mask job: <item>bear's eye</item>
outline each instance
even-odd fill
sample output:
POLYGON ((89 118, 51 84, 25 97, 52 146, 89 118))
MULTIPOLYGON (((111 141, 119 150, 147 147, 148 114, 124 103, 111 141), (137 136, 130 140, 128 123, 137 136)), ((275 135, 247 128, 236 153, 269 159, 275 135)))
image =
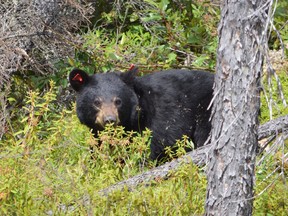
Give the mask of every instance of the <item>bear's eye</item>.
POLYGON ((97 97, 94 101, 94 106, 99 107, 101 106, 101 100, 98 98, 97 97))
POLYGON ((120 106, 122 103, 121 99, 119 98, 115 98, 115 101, 114 102, 116 106, 120 106))

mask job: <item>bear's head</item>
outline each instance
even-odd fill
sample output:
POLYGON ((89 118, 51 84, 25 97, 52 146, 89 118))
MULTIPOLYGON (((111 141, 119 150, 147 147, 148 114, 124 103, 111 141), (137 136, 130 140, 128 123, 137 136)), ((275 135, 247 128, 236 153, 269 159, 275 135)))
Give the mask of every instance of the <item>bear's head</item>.
POLYGON ((112 72, 99 74, 89 75, 81 69, 75 69, 70 72, 69 81, 73 89, 78 93, 76 102, 77 110, 77 114, 80 122, 86 125, 92 129, 94 133, 105 128, 105 124, 112 124, 115 126, 120 125, 124 126, 128 130, 134 130, 137 123, 138 98, 133 88, 133 82, 137 73, 137 68, 134 68, 125 73, 117 72, 112 72))

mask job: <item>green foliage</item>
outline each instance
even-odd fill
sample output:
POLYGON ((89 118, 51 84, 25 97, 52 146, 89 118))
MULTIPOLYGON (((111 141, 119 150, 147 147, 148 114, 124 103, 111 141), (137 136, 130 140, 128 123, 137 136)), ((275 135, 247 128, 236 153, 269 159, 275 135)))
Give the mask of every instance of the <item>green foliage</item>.
POLYGON ((46 76, 36 75, 32 73, 28 76, 25 76, 18 74, 13 75, 11 88, 9 96, 7 97, 8 105, 13 108, 10 114, 10 120, 14 120, 15 114, 19 114, 19 109, 21 113, 27 113, 28 111, 27 109, 23 110, 22 107, 25 106, 24 101, 26 95, 27 97, 27 92, 31 92, 33 91, 38 95, 42 95, 44 92, 49 91, 51 81, 53 81, 53 90, 55 93, 54 97, 51 101, 50 108, 53 103, 53 109, 58 112, 61 108, 64 102, 62 98, 59 100, 61 92, 63 95, 63 90, 67 87, 68 83, 67 76, 69 69, 69 67, 67 72, 67 64, 61 61, 57 64, 59 68, 58 73, 51 73, 46 76), (57 104, 56 102, 57 99, 57 104))
POLYGON ((137 7, 142 3, 135 1, 135 5, 125 1, 120 5, 115 4, 115 7, 108 12, 102 14, 101 22, 92 30, 87 32, 84 36, 84 42, 82 48, 77 50, 75 61, 68 60, 71 66, 85 68, 88 72, 92 71, 107 71, 115 68, 120 69, 127 69, 131 63, 136 64, 141 67, 143 72, 158 69, 177 67, 195 67, 200 68, 213 69, 215 65, 215 56, 217 41, 216 26, 219 19, 219 12, 218 8, 212 6, 201 2, 186 2, 176 5, 168 0, 152 1, 143 1, 143 7, 137 7), (113 28, 107 28, 107 26, 113 26, 113 28))
MULTIPOLYGON (((206 185, 205 173, 199 168, 192 164, 182 164, 178 170, 171 172, 168 180, 157 178, 148 185, 138 186, 132 193, 127 190, 116 191, 106 196, 102 196, 99 191, 113 184, 148 170, 154 165, 147 160, 149 153, 149 145, 151 134, 147 129, 142 135, 132 132, 126 132, 120 127, 115 128, 109 127, 99 133, 99 138, 95 139, 86 127, 80 124, 75 112, 64 109, 60 113, 55 112, 55 99, 57 90, 54 86, 54 82, 50 82, 48 91, 40 94, 36 92, 28 92, 23 102, 25 106, 16 114, 17 120, 11 121, 11 126, 4 138, 0 142, 0 156, 1 160, 0 167, 0 215, 40 215, 44 214, 65 215, 85 215, 92 213, 96 215, 129 215, 188 215, 193 214, 200 215, 204 213, 204 208, 206 185), (94 153, 89 152, 92 146, 94 153)), ((261 193, 255 200, 255 215, 262 214, 281 215, 288 209, 285 205, 287 198, 287 194, 282 192, 287 190, 286 186, 281 178, 272 183, 277 173, 265 179, 274 169, 274 163, 275 159, 272 157, 257 169, 257 193, 261 193), (273 184, 263 194, 262 192, 269 184, 273 184)), ((184 154, 184 147, 194 147, 186 136, 182 141, 177 141, 178 149, 175 154, 168 150, 173 158, 184 154)))
POLYGON ((288 209, 288 204, 287 206, 288 199, 287 172, 288 170, 287 161, 282 164, 284 157, 285 152, 287 153, 288 146, 288 141, 282 148, 286 151, 280 151, 266 159, 261 165, 257 167, 256 172, 256 181, 255 196, 256 198, 254 204, 254 215, 287 215, 288 209))
POLYGON ((286 1, 278 1, 277 3, 277 7, 275 11, 274 18, 274 25, 278 32, 275 31, 272 31, 269 43, 271 49, 275 49, 284 48, 285 50, 286 58, 288 55, 288 49, 287 45, 288 41, 288 22, 287 24, 288 17, 287 13, 288 7, 288 2, 286 1), (281 41, 282 39, 282 43, 281 41), (286 47, 285 45, 286 43, 286 47))
POLYGON ((91 156, 94 161, 92 161, 93 170, 97 175, 102 176, 106 176, 108 170, 110 173, 106 178, 102 178, 100 185, 104 186, 108 186, 111 184, 130 177, 135 175, 139 172, 145 170, 145 164, 147 164, 148 154, 149 150, 148 145, 150 138, 151 131, 147 130, 143 132, 142 136, 134 132, 125 132, 123 127, 119 127, 115 128, 111 126, 107 126, 104 131, 99 132, 99 139, 91 139, 90 145, 92 152, 93 152, 91 156))
POLYGON ((96 208, 94 214, 97 215, 103 214, 128 215, 178 215, 203 214, 204 212, 205 192, 206 179, 204 173, 199 170, 195 165, 184 165, 176 172, 171 174, 168 182, 162 179, 156 179, 149 187, 145 186, 140 187, 132 193, 125 190, 121 192, 117 191, 109 195, 105 204, 106 209, 96 208))
POLYGON ((182 140, 176 140, 175 146, 171 147, 172 146, 167 146, 165 149, 165 154, 166 154, 168 159, 170 160, 181 157, 182 156, 186 154, 186 150, 189 149, 189 150, 194 149, 194 144, 190 138, 189 140, 189 137, 185 135, 184 134, 182 140))
POLYGON ((54 83, 50 81, 50 90, 41 95, 36 92, 28 92, 24 102, 23 112, 17 113, 18 121, 12 122, 14 130, 9 130, 4 139, 0 141, 1 162, 0 167, 0 179, 1 183, 0 194, 0 215, 35 215, 48 213, 61 214, 66 214, 67 208, 73 214, 87 215, 88 208, 82 198, 89 194, 92 211, 97 215, 102 213, 121 215, 131 212, 137 214, 155 214, 169 212, 180 213, 184 214, 190 212, 203 213, 204 197, 199 194, 205 193, 205 175, 193 165, 184 165, 177 171, 171 174, 171 182, 158 179, 149 187, 141 187, 133 193, 116 191, 107 197, 100 196, 97 191, 149 169, 154 165, 147 161, 149 153, 149 142, 151 134, 147 129, 142 135, 131 132, 126 132, 120 127, 116 128, 110 127, 99 133, 99 138, 95 139, 88 129, 79 123, 75 113, 64 109, 61 113, 54 113, 52 101, 56 98, 54 83), (94 149, 90 154, 90 147, 94 149))
MULTIPOLYGON (((126 132, 120 127, 116 128, 110 127, 100 133, 96 140, 86 127, 80 124, 75 112, 60 107, 57 98, 60 88, 67 86, 67 72, 74 67, 82 68, 91 74, 95 71, 122 70, 128 69, 131 63, 139 65, 141 72, 176 67, 192 67, 214 69, 217 40, 216 28, 219 18, 219 9, 202 1, 174 1, 164 0, 154 1, 150 0, 136 1, 119 1, 115 4, 98 3, 103 9, 100 20, 95 20, 95 27, 84 34, 84 41, 82 47, 77 47, 74 58, 70 58, 66 61, 59 61, 56 66, 60 70, 46 77, 36 76, 33 72, 26 77, 14 75, 11 94, 7 97, 12 108, 10 119, 7 125, 7 132, 0 142, 0 215, 88 215, 178 215, 203 215, 204 209, 206 180, 203 171, 193 165, 182 165, 176 172, 171 172, 168 180, 157 178, 149 185, 141 185, 132 192, 126 190, 113 192, 106 197, 99 195, 99 191, 111 185, 152 168, 154 164, 148 160, 151 132, 147 130, 141 134, 126 132), (89 152, 92 147, 93 153, 89 152)), ((276 158, 272 157, 257 169, 256 199, 254 211, 254 215, 284 215, 287 210, 287 177, 276 178, 278 173, 271 174, 275 167, 276 158)), ((275 22, 284 40, 287 44, 287 2, 281 0, 276 11, 275 22)), ((272 80, 272 92, 274 116, 288 114, 287 108, 283 107, 277 93, 275 80, 272 80)), ((185 136, 182 141, 176 141, 177 151, 167 148, 167 153, 171 159, 183 155, 186 147, 193 148, 193 144, 185 136)), ((265 99, 262 94, 261 122, 269 120, 269 113, 265 99)), ((285 98, 288 99, 288 82, 286 73, 279 73, 285 98)), ((272 32, 271 47, 278 48, 280 43, 272 32)), ((267 92, 267 83, 264 78, 264 86, 267 92)))
MULTIPOLYGON (((262 79, 263 81, 263 86, 264 90, 261 97, 261 118, 260 118, 262 123, 267 121, 270 120, 270 112, 272 112, 272 117, 274 118, 288 114, 288 107, 284 105, 280 96, 278 86, 275 77, 271 77, 271 85, 268 84, 268 79, 267 75, 262 79), (271 108, 269 111, 269 104, 271 104, 271 108)), ((287 102, 288 96, 288 78, 286 72, 280 72, 276 75, 278 76, 281 83, 283 95, 287 102)))

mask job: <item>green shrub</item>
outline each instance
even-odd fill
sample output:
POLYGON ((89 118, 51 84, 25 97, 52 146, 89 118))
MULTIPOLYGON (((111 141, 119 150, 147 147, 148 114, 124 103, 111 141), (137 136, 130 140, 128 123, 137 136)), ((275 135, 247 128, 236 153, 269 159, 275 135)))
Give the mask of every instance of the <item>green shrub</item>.
POLYGON ((193 165, 185 165, 177 171, 172 173, 169 181, 158 179, 149 187, 143 186, 132 193, 125 191, 117 191, 106 197, 101 196, 96 192, 117 182, 138 174, 151 168, 153 164, 147 161, 149 154, 150 131, 143 131, 142 135, 131 132, 126 132, 120 127, 115 128, 109 127, 99 133, 99 138, 95 139, 86 127, 80 124, 75 113, 64 109, 59 113, 54 112, 52 102, 55 98, 55 90, 53 82, 51 82, 49 91, 41 95, 36 92, 29 92, 23 102, 25 106, 23 108, 24 112, 18 112, 18 121, 12 122, 14 130, 10 130, 0 142, 1 157, 0 172, 0 203, 1 207, 0 214, 11 215, 34 215, 50 213, 67 215, 66 213, 86 215, 90 207, 95 214, 110 213, 121 215, 131 212, 137 214, 159 214, 167 212, 183 213, 191 211, 198 212, 203 212, 204 197, 198 194, 205 192, 205 175, 193 165), (87 203, 82 199, 89 194, 91 206, 87 208, 87 203), (94 152, 90 154, 90 147, 94 147, 94 152))
MULTIPOLYGON (((127 70, 131 63, 139 65, 141 73, 173 67, 197 67, 213 70, 215 65, 215 55, 217 43, 216 28, 219 18, 219 9, 202 1, 148 1, 142 1, 145 7, 132 7, 129 1, 119 1, 123 4, 120 10, 114 5, 103 13, 101 21, 97 20, 95 27, 84 34, 83 46, 75 49, 75 57, 57 63, 58 72, 47 77, 34 76, 30 79, 15 75, 9 101, 12 108, 10 120, 7 125, 7 132, 0 142, 0 215, 92 215, 203 215, 207 180, 202 169, 193 165, 182 165, 178 170, 171 172, 168 179, 157 178, 148 185, 141 185, 132 192, 127 190, 113 192, 107 196, 102 196, 98 192, 118 182, 150 169, 155 165, 148 160, 151 134, 149 130, 143 131, 142 135, 132 132, 125 132, 123 128, 108 127, 95 138, 88 128, 80 124, 74 109, 71 111, 59 106, 57 99, 60 88, 67 86, 67 71, 74 67, 80 67, 90 73, 112 70, 127 70), (93 153, 89 152, 92 147, 93 153)), ((254 208, 254 215, 284 215, 287 211, 287 177, 276 178, 278 173, 269 174, 274 170, 277 158, 271 157, 257 169, 256 196, 254 208)), ((286 3, 282 2, 276 13, 280 16, 275 19, 279 27, 283 27, 280 31, 285 42, 287 36, 286 13, 286 3)), ((272 85, 272 97, 275 101, 273 117, 287 114, 287 108, 283 107, 276 92, 274 79, 272 85)), ((177 141, 178 151, 167 150, 171 158, 182 156, 184 147, 193 145, 184 136, 184 141, 177 141)), ((265 100, 262 94, 261 122, 269 120, 269 113, 265 100)), ((287 75, 280 72, 279 76, 282 82, 285 97, 287 98, 287 75)), ((273 37, 276 42, 274 48, 279 48, 278 38, 273 37)), ((264 84, 267 93, 267 84, 264 78, 264 84)), ((284 153, 288 152, 285 146, 284 153)))
POLYGON ((73 67, 80 67, 85 69, 89 72, 98 71, 106 71, 117 68, 123 70, 128 69, 130 64, 137 64, 143 73, 153 70, 157 70, 174 67, 189 67, 209 69, 214 69, 215 63, 215 57, 217 42, 217 21, 220 17, 218 8, 206 3, 198 2, 183 2, 173 3, 168 0, 157 1, 133 2, 126 1, 115 4, 113 8, 103 13, 101 21, 96 24, 93 29, 84 34, 84 42, 82 47, 76 49, 76 53, 75 60, 69 60, 69 64, 73 67))
MULTIPOLYGON (((263 80, 263 86, 264 90, 261 96, 261 117, 260 119, 262 123, 266 122, 270 120, 271 115, 273 119, 288 114, 288 106, 285 107, 279 94, 279 91, 277 83, 275 77, 271 77, 271 83, 270 87, 269 87, 267 75, 264 76, 262 80, 263 80), (271 109, 268 109, 270 105, 271 109)), ((288 78, 286 72, 280 72, 276 75, 278 76, 281 83, 283 95, 286 101, 287 101, 288 97, 288 78)))

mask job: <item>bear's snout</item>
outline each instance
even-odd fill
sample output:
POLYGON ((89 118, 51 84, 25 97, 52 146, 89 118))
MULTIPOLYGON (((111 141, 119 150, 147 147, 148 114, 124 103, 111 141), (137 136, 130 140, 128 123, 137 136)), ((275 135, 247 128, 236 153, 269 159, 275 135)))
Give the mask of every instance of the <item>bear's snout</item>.
POLYGON ((115 126, 119 125, 120 121, 119 119, 118 110, 116 106, 112 103, 107 103, 106 105, 104 102, 98 110, 98 112, 96 116, 96 120, 95 122, 96 124, 104 129, 107 124, 113 124, 113 126, 115 126))
POLYGON ((116 124, 117 122, 117 117, 114 115, 107 115, 109 116, 105 116, 103 120, 103 121, 105 125, 108 124, 113 124, 111 123, 116 124))

